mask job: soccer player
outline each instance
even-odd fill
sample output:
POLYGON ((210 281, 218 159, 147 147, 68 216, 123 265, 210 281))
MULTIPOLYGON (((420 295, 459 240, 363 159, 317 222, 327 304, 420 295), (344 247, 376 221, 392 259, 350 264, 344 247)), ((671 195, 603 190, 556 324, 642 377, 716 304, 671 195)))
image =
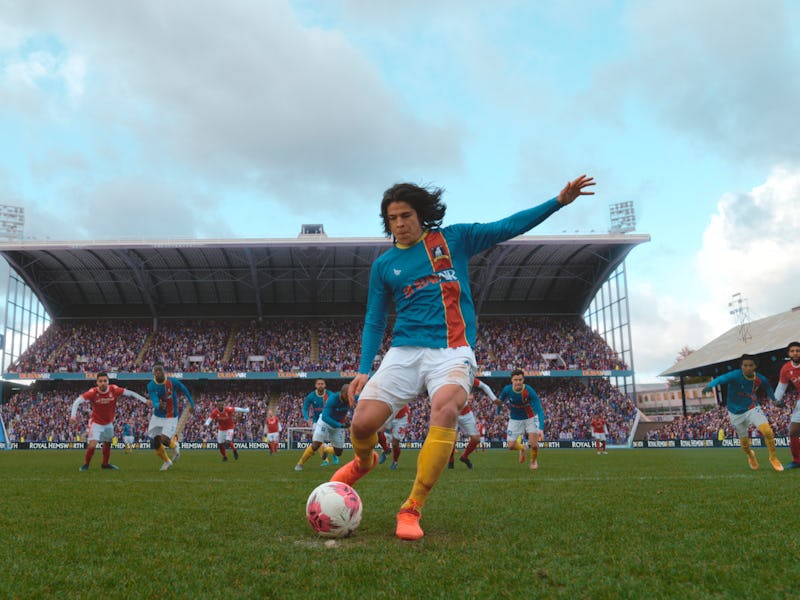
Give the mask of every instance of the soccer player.
POLYGON ((147 384, 147 391, 154 409, 148 427, 148 435, 151 439, 151 447, 162 460, 161 470, 166 472, 180 457, 180 446, 175 434, 180 412, 179 407, 180 394, 184 396, 190 404, 190 410, 194 412, 195 404, 193 398, 184 384, 178 379, 166 376, 163 363, 157 361, 153 366, 153 379, 147 384), (167 454, 166 446, 174 450, 171 460, 167 454))
POLYGON ((302 471, 305 463, 315 452, 323 446, 325 442, 330 441, 332 445, 336 463, 344 448, 344 435, 347 419, 354 402, 349 390, 349 384, 344 384, 339 392, 330 393, 320 416, 315 426, 311 444, 305 450, 295 467, 295 471, 302 471))
MULTIPOLYGON (((324 379, 317 379, 315 382, 315 389, 307 395, 304 401, 302 409, 303 417, 307 424, 313 431, 320 416, 329 397, 326 387, 326 383, 324 379)), ((327 465, 325 447, 324 445, 320 447, 320 455, 323 461, 324 465, 327 465)))
POLYGON ((770 463, 775 471, 783 471, 783 466, 776 456, 776 447, 774 434, 757 400, 758 391, 763 391, 772 402, 777 402, 773 390, 766 377, 756 372, 756 362, 753 356, 743 355, 740 360, 740 369, 726 373, 710 381, 703 389, 704 393, 719 385, 727 385, 727 405, 729 418, 739 438, 741 447, 747 456, 750 468, 754 470, 759 466, 748 435, 749 426, 752 425, 760 431, 767 445, 770 463))
MULTIPOLYGON (((399 466, 399 457, 402 451, 401 445, 405 438, 407 433, 410 414, 409 405, 405 405, 391 417, 389 421, 384 425, 384 429, 388 436, 384 438, 391 442, 392 462, 389 469, 396 470, 399 466)), ((388 455, 387 449, 384 450, 379 460, 379 464, 383 463, 388 455)))
POLYGON ((481 452, 485 452, 486 447, 487 445, 485 436, 486 434, 486 425, 481 421, 477 421, 476 425, 479 435, 479 445, 481 452))
POLYGON ((592 436, 595 440, 595 446, 598 455, 604 454, 604 455, 608 454, 606 447, 606 439, 608 432, 607 425, 605 419, 599 411, 591 418, 592 436))
POLYGON ((123 442, 125 446, 124 452, 127 454, 133 454, 134 432, 131 424, 127 422, 123 424, 122 435, 123 442))
POLYGON ((237 413, 249 413, 251 409, 230 406, 226 406, 223 400, 219 400, 209 416, 204 423, 207 428, 213 421, 217 421, 218 427, 218 448, 222 456, 222 461, 227 463, 228 459, 226 451, 226 447, 231 449, 234 455, 234 459, 238 461, 238 452, 233 442, 234 426, 234 415, 237 413))
MULTIPOLYGON (((787 350, 789 360, 782 366, 779 376, 779 382, 774 394, 778 405, 782 405, 784 395, 791 382, 800 393, 800 342, 794 341, 788 345, 787 350)), ((786 469, 800 468, 800 400, 795 405, 790 417, 789 438, 789 443, 792 456, 792 461, 785 465, 786 469)))
POLYGON ((88 445, 86 450, 84 464, 80 467, 79 471, 87 471, 98 443, 102 442, 102 469, 118 469, 118 467, 110 463, 111 442, 114 436, 114 430, 113 423, 116 411, 117 401, 120 396, 125 396, 135 398, 148 405, 148 400, 135 392, 113 384, 109 384, 109 378, 107 372, 99 372, 96 377, 96 386, 81 394, 72 404, 70 422, 75 425, 78 407, 87 400, 91 403, 90 425, 87 434, 88 445))
POLYGON ((282 425, 277 415, 275 415, 273 410, 269 408, 267 418, 265 422, 264 432, 266 436, 270 454, 277 454, 280 434, 282 430, 282 425))
MULTIPOLYGON (((457 422, 457 430, 469 436, 468 445, 459 457, 459 461, 465 464, 470 469, 474 468, 469 456, 477 447, 481 439, 472 405, 474 400, 474 395, 470 393, 466 404, 459 414, 457 422)), ((488 385, 476 378, 473 380, 473 387, 477 387, 483 391, 494 403, 498 400, 494 393, 488 385)), ((448 462, 448 468, 454 468, 454 464, 455 442, 448 462)))
POLYGON ((523 442, 524 437, 528 438, 530 457, 530 470, 538 469, 539 440, 543 439, 544 419, 544 413, 540 399, 532 387, 524 383, 524 372, 520 369, 515 369, 511 374, 511 384, 505 386, 495 404, 509 403, 509 416, 507 430, 507 445, 510 451, 517 450, 519 454, 519 463, 525 463, 525 446, 523 442))
POLYGON ((419 523, 423 505, 446 465, 456 434, 457 417, 467 400, 477 366, 472 348, 476 337, 476 320, 469 282, 468 262, 471 256, 529 230, 580 196, 591 194, 586 188, 594 185, 594 180, 584 175, 568 183, 556 198, 492 223, 458 224, 441 228, 446 208, 441 199, 443 190, 406 183, 395 184, 384 193, 380 208, 384 231, 394 239, 394 246, 375 260, 371 269, 358 375, 352 381, 352 394, 360 397, 351 424, 351 437, 356 457, 337 471, 331 479, 352 485, 378 464, 377 434, 389 417, 425 390, 431 402, 429 429, 418 458, 415 481, 397 516, 396 537, 414 541, 424 535, 419 523), (384 356, 376 373, 369 379, 373 361, 380 347, 392 301, 396 315, 391 347, 384 356))

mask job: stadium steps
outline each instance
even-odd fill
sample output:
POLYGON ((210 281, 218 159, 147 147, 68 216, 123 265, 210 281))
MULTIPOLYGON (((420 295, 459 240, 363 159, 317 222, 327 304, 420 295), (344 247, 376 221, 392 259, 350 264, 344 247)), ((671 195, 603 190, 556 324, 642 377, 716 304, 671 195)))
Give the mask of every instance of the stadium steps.
POLYGON ((135 363, 137 366, 141 366, 144 358, 148 349, 152 343, 154 337, 154 333, 150 332, 145 339, 143 344, 136 358, 135 363))
POLYGON ((227 365, 235 348, 236 340, 242 325, 240 322, 235 322, 232 327, 228 338, 223 356, 221 361, 223 365, 227 365))

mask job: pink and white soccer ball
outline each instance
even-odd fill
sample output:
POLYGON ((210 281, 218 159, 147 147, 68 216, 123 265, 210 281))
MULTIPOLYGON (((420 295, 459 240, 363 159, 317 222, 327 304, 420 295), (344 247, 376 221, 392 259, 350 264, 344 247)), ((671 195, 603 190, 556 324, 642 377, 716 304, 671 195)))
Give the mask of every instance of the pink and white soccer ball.
POLYGON ((362 517, 362 504, 358 493, 349 485, 339 482, 327 482, 320 485, 312 491, 307 501, 306 510, 306 516, 312 528, 322 537, 337 538, 348 536, 358 527, 362 517))

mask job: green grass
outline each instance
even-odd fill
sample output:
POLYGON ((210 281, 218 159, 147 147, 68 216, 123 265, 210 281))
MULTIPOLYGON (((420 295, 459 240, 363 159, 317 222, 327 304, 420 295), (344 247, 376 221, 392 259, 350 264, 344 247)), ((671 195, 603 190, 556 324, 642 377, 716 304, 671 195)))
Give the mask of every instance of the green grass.
POLYGON ((540 456, 541 469, 535 473, 516 463, 516 453, 497 450, 474 454, 475 470, 469 471, 461 464, 444 472, 425 509, 422 522, 426 535, 418 542, 403 542, 393 538, 395 513, 410 488, 417 452, 404 452, 397 472, 382 464, 356 486, 365 505, 362 524, 353 537, 327 545, 313 534, 303 515, 307 494, 333 472, 313 457, 300 474, 291 470, 300 453, 284 451, 275 458, 258 451, 240 451, 240 461, 223 463, 214 451, 188 451, 170 472, 160 472, 153 452, 143 449, 130 456, 116 450, 112 456, 120 471, 101 471, 98 452, 88 473, 78 473, 83 451, 1 451, 2 495, 0 520, 0 597, 245 598, 667 598, 794 597, 799 577, 795 519, 800 472, 773 473, 762 450, 756 451, 763 468, 750 472, 742 452, 734 449, 674 450, 619 450, 602 457, 589 450, 544 450, 540 456))

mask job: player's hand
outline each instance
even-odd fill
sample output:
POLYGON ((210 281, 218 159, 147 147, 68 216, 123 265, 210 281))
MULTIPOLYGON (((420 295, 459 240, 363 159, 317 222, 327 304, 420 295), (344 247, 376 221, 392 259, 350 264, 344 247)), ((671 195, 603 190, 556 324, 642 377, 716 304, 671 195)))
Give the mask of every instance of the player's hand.
POLYGON ((578 197, 584 195, 593 195, 594 191, 584 191, 584 188, 596 185, 594 179, 584 174, 577 178, 567 183, 565 187, 561 191, 558 196, 558 201, 563 207, 571 203, 578 197))
POLYGON ((369 375, 360 373, 350 382, 350 392, 352 397, 354 398, 360 394, 364 387, 368 379, 369 375))

